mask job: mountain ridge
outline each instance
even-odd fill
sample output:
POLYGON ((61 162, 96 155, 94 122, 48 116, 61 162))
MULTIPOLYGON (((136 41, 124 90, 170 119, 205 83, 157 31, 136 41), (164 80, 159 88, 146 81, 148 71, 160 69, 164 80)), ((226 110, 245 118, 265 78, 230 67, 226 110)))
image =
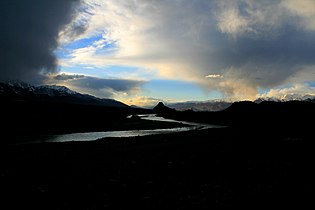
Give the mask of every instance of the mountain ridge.
MULTIPOLYGON (((216 111, 220 111, 224 110, 228 108, 234 103, 240 102, 242 101, 234 101, 234 102, 227 100, 208 100, 204 101, 190 101, 174 103, 166 103, 166 106, 177 110, 178 111, 185 111, 189 110, 196 111, 202 111, 200 112, 209 111, 211 112, 216 111)), ((254 103, 259 104, 263 102, 281 102, 298 101, 315 102, 315 96, 311 95, 306 95, 300 96, 302 95, 290 94, 292 95, 287 95, 281 98, 271 97, 262 97, 255 99, 257 100, 251 101, 254 103)))
POLYGON ((8 82, 0 82, 0 97, 7 100, 31 101, 44 102, 49 102, 69 104, 79 104, 103 106, 107 107, 130 108, 129 106, 123 103, 113 99, 98 98, 94 96, 86 94, 79 93, 68 88, 69 87, 54 85, 42 85, 36 86, 20 81, 10 81, 8 82))

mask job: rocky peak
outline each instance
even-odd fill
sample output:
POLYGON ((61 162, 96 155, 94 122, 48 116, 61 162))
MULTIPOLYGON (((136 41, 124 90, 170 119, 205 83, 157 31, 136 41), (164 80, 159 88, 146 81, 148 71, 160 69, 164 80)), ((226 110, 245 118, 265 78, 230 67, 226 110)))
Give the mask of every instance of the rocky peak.
POLYGON ((154 112, 159 113, 168 113, 173 112, 176 110, 171 108, 170 108, 166 106, 165 106, 163 102, 159 102, 153 109, 154 112))

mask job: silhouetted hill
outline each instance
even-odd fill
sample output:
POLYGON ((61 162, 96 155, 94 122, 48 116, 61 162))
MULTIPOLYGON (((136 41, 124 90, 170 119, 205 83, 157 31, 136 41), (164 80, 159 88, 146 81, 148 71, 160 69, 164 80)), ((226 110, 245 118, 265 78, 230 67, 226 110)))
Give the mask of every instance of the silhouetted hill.
POLYGON ((221 111, 224 113, 235 114, 243 114, 247 115, 251 114, 256 115, 267 114, 283 114, 281 115, 287 114, 292 116, 292 114, 305 114, 305 115, 313 113, 315 111, 314 108, 315 107, 314 103, 312 103, 308 101, 292 101, 282 102, 268 101, 264 101, 258 104, 248 101, 244 101, 242 102, 237 102, 233 103, 230 107, 225 110, 221 111))
POLYGON ((287 132, 299 132, 304 129, 311 129, 311 127, 315 118, 315 103, 306 101, 289 101, 285 102, 265 101, 258 104, 249 101, 234 102, 230 107, 224 110, 216 112, 195 112, 191 110, 187 111, 171 111, 162 104, 158 105, 159 115, 179 120, 185 120, 199 122, 237 127, 260 128, 268 129, 268 131, 273 132, 277 129, 289 130, 287 132))
POLYGON ((153 109, 154 112, 158 114, 171 114, 176 112, 176 110, 174 109, 168 108, 170 107, 165 106, 163 102, 159 102, 153 109))
POLYGON ((254 112, 258 109, 257 108, 259 105, 253 102, 249 101, 243 101, 239 102, 234 102, 231 106, 224 110, 223 111, 223 112, 236 113, 249 113, 254 112))

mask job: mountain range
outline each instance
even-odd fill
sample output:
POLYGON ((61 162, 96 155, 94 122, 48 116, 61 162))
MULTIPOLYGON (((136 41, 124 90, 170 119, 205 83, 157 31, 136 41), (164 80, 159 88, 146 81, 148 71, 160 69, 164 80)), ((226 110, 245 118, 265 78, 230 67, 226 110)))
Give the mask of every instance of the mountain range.
MULTIPOLYGON (((13 139, 18 142, 25 141, 26 136, 35 135, 33 134, 42 135, 64 133, 74 133, 92 131, 102 131, 124 121, 127 116, 133 114, 137 109, 132 108, 121 102, 111 99, 102 99, 89 95, 80 93, 73 91, 68 88, 63 86, 49 85, 35 86, 24 82, 16 81, 0 82, 0 111, 2 124, 1 133, 5 136, 9 136, 8 140, 13 139)), ((3 142, 7 141, 4 138, 3 142)))
MULTIPOLYGON (((46 85, 36 86, 20 81, 10 81, 8 82, 0 82, 0 98, 6 100, 29 101, 62 103, 67 104, 94 105, 108 107, 126 108, 130 108, 129 106, 121 102, 117 101, 113 99, 102 99, 91 95, 78 93, 64 86, 50 85, 46 85)), ((178 111, 184 111, 188 110, 197 111, 219 111, 224 110, 231 106, 234 102, 222 100, 208 100, 206 101, 191 101, 175 103, 166 103, 167 106, 178 111)), ((304 95, 291 94, 283 96, 282 98, 274 98, 270 97, 264 98, 259 98, 254 101, 254 103, 259 104, 266 101, 271 102, 301 101, 315 102, 315 96, 311 95, 304 95)), ((131 108, 140 108, 135 106, 131 106, 131 108)))
POLYGON ((125 108, 129 108, 129 106, 121 102, 111 99, 102 99, 86 94, 82 94, 71 90, 65 86, 49 85, 36 86, 20 81, 11 81, 9 82, 0 82, 0 98, 4 100, 28 101, 45 102, 50 102, 68 104, 93 105, 109 107, 125 108))
MULTIPOLYGON (((171 108, 175 109, 179 111, 187 111, 185 110, 199 111, 203 112, 204 111, 219 111, 224 110, 230 107, 230 106, 234 103, 230 101, 218 100, 209 100, 205 101, 191 101, 176 103, 166 103, 167 106, 171 108)), ((254 101, 253 102, 257 104, 259 104, 263 102, 281 102, 296 101, 300 101, 315 102, 315 96, 313 95, 303 95, 293 94, 289 94, 287 95, 286 95, 281 98, 270 97, 262 98, 258 98, 254 101)))

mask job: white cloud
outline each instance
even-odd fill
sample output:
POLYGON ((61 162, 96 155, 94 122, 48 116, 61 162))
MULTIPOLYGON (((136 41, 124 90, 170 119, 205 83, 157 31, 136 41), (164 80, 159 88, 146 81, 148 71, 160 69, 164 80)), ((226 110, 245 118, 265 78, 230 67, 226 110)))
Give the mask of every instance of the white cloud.
POLYGON ((270 39, 278 35, 283 23, 287 20, 288 16, 287 11, 283 6, 280 1, 268 0, 260 1, 250 0, 236 1, 228 0, 224 0, 219 2, 219 9, 217 13, 218 26, 221 31, 222 32, 236 38, 242 35, 246 35, 250 37, 257 38, 262 38, 262 37, 270 39))
POLYGON ((272 89, 266 93, 257 96, 260 98, 274 98, 282 100, 302 99, 306 96, 314 96, 315 98, 315 87, 313 87, 307 84, 296 84, 290 87, 280 88, 276 88, 272 89))
POLYGON ((237 36, 243 33, 253 31, 253 30, 250 26, 250 20, 245 17, 240 15, 239 12, 238 8, 234 7, 229 7, 231 8, 224 8, 220 13, 217 18, 218 23, 217 23, 219 30, 223 33, 230 34, 234 36, 237 36))
POLYGON ((277 35, 284 25, 291 25, 292 27, 301 28, 307 31, 315 31, 315 0, 277 0, 279 1, 269 0, 260 1, 252 0, 235 1, 225 0, 219 2, 219 12, 217 12, 218 27, 222 32, 235 37, 244 34, 248 33, 255 36, 272 36, 277 35))
POLYGON ((223 78, 223 75, 217 74, 210 74, 204 77, 208 78, 223 78))
POLYGON ((197 60, 203 56, 205 50, 209 50, 209 46, 204 44, 204 37, 201 37, 205 26, 210 26, 211 16, 210 12, 204 11, 200 14, 196 11, 198 6, 188 1, 154 1, 149 3, 146 1, 103 1, 87 0, 89 18, 86 13, 81 14, 83 19, 89 19, 89 26, 83 35, 78 37, 79 39, 88 37, 97 34, 102 34, 102 39, 89 46, 79 49, 74 50, 70 55, 71 59, 64 59, 63 63, 70 65, 74 65, 81 64, 88 65, 92 64, 98 67, 113 65, 140 66, 144 69, 157 69, 161 78, 172 78, 176 77, 182 80, 198 80, 202 75, 200 71, 192 69, 200 69, 201 64, 197 60), (115 43, 116 48, 109 51, 104 50, 100 52, 99 48, 105 43, 115 43), (203 46, 204 50, 199 46, 203 46))

